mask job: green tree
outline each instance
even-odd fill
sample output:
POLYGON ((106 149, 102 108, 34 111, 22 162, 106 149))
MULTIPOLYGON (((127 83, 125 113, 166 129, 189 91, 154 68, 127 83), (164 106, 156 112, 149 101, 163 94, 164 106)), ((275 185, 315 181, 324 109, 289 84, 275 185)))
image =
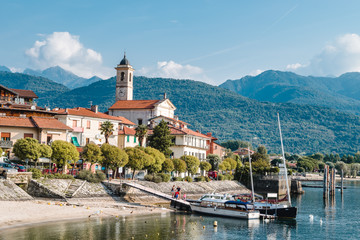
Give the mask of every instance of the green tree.
POLYGON ((52 154, 52 149, 49 145, 43 144, 41 144, 39 145, 40 157, 47 158, 51 158, 52 154))
POLYGON ((341 172, 342 169, 345 175, 346 174, 348 170, 348 167, 344 162, 340 161, 338 162, 336 162, 335 165, 335 169, 339 172, 341 172))
POLYGON ((219 169, 223 171, 225 171, 230 170, 231 166, 229 163, 230 162, 224 162, 223 160, 223 162, 219 164, 219 169))
POLYGON ((147 148, 143 148, 143 151, 151 156, 155 159, 155 161, 154 163, 149 165, 147 168, 150 174, 151 173, 156 173, 161 171, 162 169, 162 165, 166 159, 164 154, 158 150, 154 148, 150 147, 145 147, 147 148))
POLYGON ((186 162, 187 167, 187 171, 191 174, 196 174, 198 170, 200 163, 199 159, 198 158, 194 156, 188 156, 190 155, 185 156, 185 155, 180 158, 186 162))
POLYGON ((17 140, 13 147, 13 151, 15 155, 16 156, 22 160, 28 159, 34 161, 36 165, 38 159, 41 155, 39 142, 36 139, 32 138, 24 138, 26 139, 21 139, 17 140))
POLYGON ((0 157, 1 157, 3 153, 3 149, 1 147, 0 149, 0 157))
POLYGON ((250 143, 248 142, 243 141, 239 140, 229 140, 220 144, 223 146, 223 147, 231 149, 231 151, 234 151, 238 149, 239 148, 248 148, 249 145, 251 150, 252 148, 252 147, 250 143))
POLYGON ((109 143, 108 142, 109 137, 113 134, 114 129, 114 125, 110 121, 106 121, 102 123, 100 127, 101 135, 102 133, 105 137, 105 143, 109 143))
POLYGON ((229 166, 228 170, 232 170, 236 169, 237 165, 237 163, 234 159, 230 158, 226 158, 223 162, 227 162, 228 163, 230 167, 229 166))
POLYGON ((137 170, 141 170, 150 165, 155 163, 155 159, 151 156, 143 151, 139 148, 134 148, 129 147, 125 148, 125 152, 126 152, 129 158, 129 160, 126 166, 129 167, 133 170, 133 174, 132 178, 134 178, 136 169, 137 170))
POLYGON ((263 145, 259 145, 257 149, 257 152, 263 155, 267 155, 267 150, 265 146, 263 145))
POLYGON ((220 157, 218 156, 220 155, 214 154, 208 154, 207 158, 208 162, 212 165, 212 169, 214 170, 218 170, 219 168, 219 164, 221 161, 220 157))
POLYGON ((170 172, 174 170, 174 165, 172 160, 168 158, 163 162, 162 167, 163 171, 168 172, 170 172))
POLYGON ((136 134, 135 132, 135 137, 137 137, 139 141, 139 145, 142 146, 145 138, 147 137, 148 133, 148 127, 146 125, 142 124, 140 125, 139 125, 135 128, 136 134))
POLYGON ((153 134, 148 137, 149 141, 149 146, 159 150, 161 152, 167 157, 169 157, 172 152, 169 148, 174 144, 172 142, 173 136, 170 135, 170 131, 168 126, 166 122, 164 120, 160 120, 162 121, 154 128, 153 133, 153 134))
POLYGON ((52 150, 52 154, 51 158, 55 161, 58 167, 64 167, 65 174, 69 163, 75 163, 79 158, 79 153, 74 145, 68 142, 60 140, 55 140, 51 145, 52 150))
POLYGON ((200 162, 200 169, 204 171, 206 171, 206 172, 211 170, 212 166, 211 164, 205 161, 201 161, 203 162, 200 162))
POLYGON ((103 158, 101 148, 97 145, 93 143, 88 143, 84 148, 82 154, 82 158, 86 161, 90 163, 90 171, 93 164, 99 163, 101 162, 103 158))
POLYGON ((186 162, 185 161, 181 159, 176 158, 171 161, 173 161, 174 169, 177 173, 177 174, 179 173, 186 172, 187 168, 186 162))
MULTIPOLYGON (((125 166, 128 162, 129 158, 126 152, 115 146, 105 143, 100 147, 103 158, 102 163, 106 166, 107 170, 109 168, 115 170, 116 170, 116 168, 125 166)), ((114 178, 116 177, 115 175, 114 178)))

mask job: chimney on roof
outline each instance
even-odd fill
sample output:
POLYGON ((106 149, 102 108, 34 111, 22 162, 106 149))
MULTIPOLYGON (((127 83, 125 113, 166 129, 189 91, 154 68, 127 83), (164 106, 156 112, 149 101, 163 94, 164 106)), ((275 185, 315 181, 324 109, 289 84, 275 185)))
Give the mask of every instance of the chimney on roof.
POLYGON ((167 99, 167 96, 165 91, 164 96, 164 100, 167 99))
POLYGON ((199 130, 196 130, 197 133, 199 133, 199 130))
POLYGON ((179 118, 178 116, 174 116, 175 120, 177 120, 178 122, 179 118))
POLYGON ((96 112, 94 113, 98 113, 98 105, 91 105, 91 111, 96 112))
POLYGON ((65 113, 68 113, 68 108, 65 108, 65 113))
POLYGON ((210 137, 212 136, 212 133, 210 132, 209 131, 206 135, 210 137))
POLYGON ((52 109, 56 111, 60 109, 56 107, 57 108, 52 109))

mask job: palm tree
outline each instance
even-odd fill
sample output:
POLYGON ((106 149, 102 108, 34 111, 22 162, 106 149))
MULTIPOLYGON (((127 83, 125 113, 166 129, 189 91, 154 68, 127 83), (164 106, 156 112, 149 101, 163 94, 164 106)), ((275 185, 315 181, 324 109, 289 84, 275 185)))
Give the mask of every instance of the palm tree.
POLYGON ((143 143, 143 140, 147 137, 148 131, 148 127, 146 125, 142 124, 138 126, 137 126, 135 130, 136 130, 135 137, 138 137, 139 143, 141 147, 143 143))
POLYGON ((114 126, 110 121, 106 121, 102 123, 100 128, 101 134, 104 134, 105 138, 105 142, 108 143, 108 139, 112 134, 114 130, 114 126))

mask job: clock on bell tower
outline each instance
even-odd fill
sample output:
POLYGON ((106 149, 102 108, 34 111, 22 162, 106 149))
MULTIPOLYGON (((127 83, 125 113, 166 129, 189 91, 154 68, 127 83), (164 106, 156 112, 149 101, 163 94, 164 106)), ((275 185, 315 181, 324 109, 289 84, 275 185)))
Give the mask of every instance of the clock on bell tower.
POLYGON ((124 57, 119 64, 114 68, 117 70, 116 79, 116 101, 123 100, 133 100, 133 74, 134 70, 130 64, 126 57, 126 55, 124 52, 124 57))

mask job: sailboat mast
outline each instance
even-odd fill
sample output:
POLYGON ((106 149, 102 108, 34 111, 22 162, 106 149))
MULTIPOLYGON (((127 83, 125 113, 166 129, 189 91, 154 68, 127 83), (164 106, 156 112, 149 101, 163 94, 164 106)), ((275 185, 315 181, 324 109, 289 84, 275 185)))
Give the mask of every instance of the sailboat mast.
POLYGON ((283 162, 285 174, 285 176, 287 191, 288 201, 291 207, 291 201, 289 185, 288 180, 287 170, 285 157, 284 150, 282 135, 280 121, 279 113, 277 113, 278 121, 279 130, 280 136, 281 145, 282 155, 283 162))
POLYGON ((254 203, 255 202, 254 195, 254 186, 253 181, 252 170, 252 166, 251 161, 250 150, 248 146, 249 165, 250 171, 251 187, 252 192, 251 193, 252 202, 254 203))

